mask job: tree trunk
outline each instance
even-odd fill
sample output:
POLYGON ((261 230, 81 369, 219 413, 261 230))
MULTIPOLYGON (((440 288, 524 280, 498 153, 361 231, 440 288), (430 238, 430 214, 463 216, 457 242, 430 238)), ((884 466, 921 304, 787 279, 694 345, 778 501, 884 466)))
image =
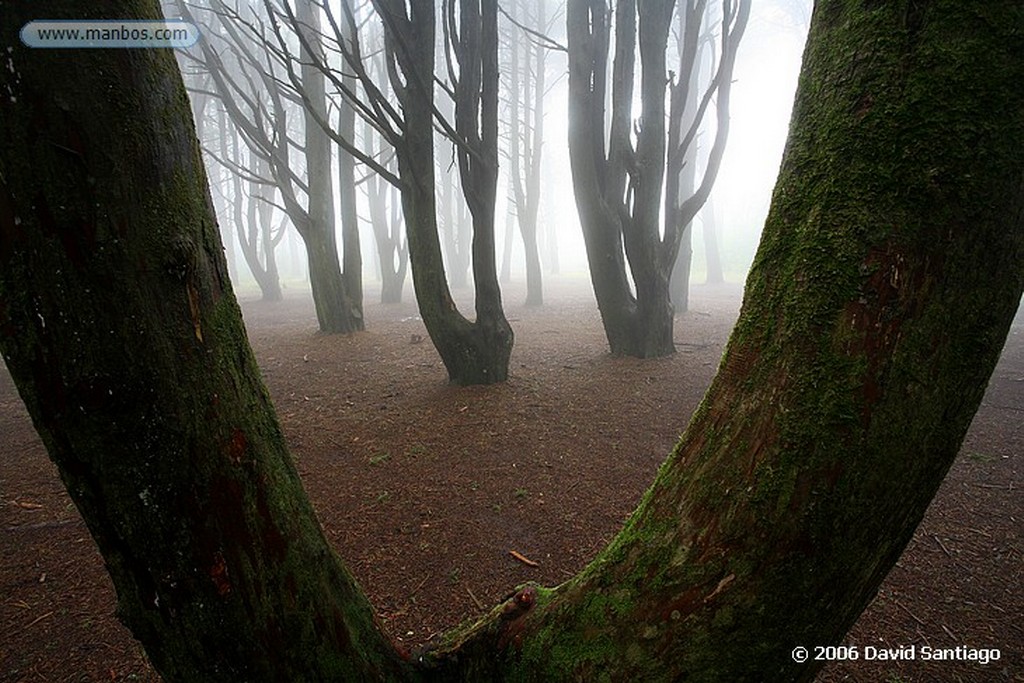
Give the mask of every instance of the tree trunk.
MULTIPOLYGON (((304 108, 305 146, 308 191, 307 220, 295 223, 306 244, 311 289, 321 332, 334 333, 349 333, 364 330, 361 293, 361 257, 358 252, 358 228, 354 224, 354 177, 350 186, 341 191, 351 193, 343 210, 349 212, 348 225, 342 225, 347 232, 342 238, 347 240, 346 263, 357 270, 359 285, 353 288, 354 275, 343 271, 338 256, 332 175, 332 141, 316 120, 327 120, 324 74, 314 65, 313 60, 323 58, 322 53, 311 57, 303 48, 301 70, 303 87, 313 107, 319 112, 318 117, 304 108)), ((308 28, 307 42, 315 51, 320 51, 319 18, 317 5, 301 1, 297 6, 299 21, 308 28)), ((351 160, 349 156, 347 169, 351 176, 351 160)), ((347 171, 343 163, 342 172, 347 171)))
POLYGON ((553 275, 559 275, 561 271, 560 265, 558 239, 558 224, 549 205, 548 205, 545 212, 545 244, 546 264, 549 273, 553 275))
MULTIPOLYGON (((406 249, 401 246, 401 211, 392 211, 390 220, 388 214, 388 195, 393 189, 382 179, 372 176, 366 180, 368 207, 377 251, 381 285, 381 304, 400 303, 402 299, 408 261, 406 249)), ((400 203, 400 197, 392 195, 391 200, 394 204, 400 203)), ((367 134, 370 135, 370 126, 366 125, 367 134)))
MULTIPOLYGON (((166 50, 82 50, 75 57, 13 44, 0 82, 0 187, 0 349, 28 410, 106 562, 117 591, 118 612, 168 681, 311 680, 812 680, 819 663, 793 661, 793 647, 838 644, 903 550, 961 445, 1024 291, 1024 156, 1024 12, 1016 0, 909 0, 884 4, 821 0, 816 5, 786 154, 740 315, 717 376, 677 447, 623 530, 580 575, 555 589, 526 587, 474 625, 457 630, 437 649, 412 658, 399 656, 378 628, 366 599, 331 551, 300 485, 249 346, 227 275, 188 105, 172 56, 166 50)), ((0 23, 8 33, 36 17, 92 19, 79 2, 8 3, 0 23)), ((159 16, 156 4, 103 2, 101 16, 159 16)))
MULTIPOLYGON (((722 56, 712 84, 695 110, 687 131, 683 126, 686 102, 696 94, 693 85, 700 25, 706 2, 686 3, 680 9, 682 20, 679 79, 666 75, 666 48, 675 3, 671 0, 616 0, 614 23, 605 0, 569 0, 567 7, 570 124, 569 147, 574 189, 584 235, 593 286, 612 353, 642 357, 674 354, 672 331, 674 309, 670 302, 670 278, 688 226, 707 197, 719 167, 728 129, 729 89, 736 48, 749 16, 750 0, 723 3, 722 56), (717 130, 701 184, 683 201, 680 178, 697 131, 712 92, 717 94, 717 130), (613 23, 614 31, 609 128, 605 135, 608 63, 613 23), (640 118, 633 118, 634 79, 637 54, 640 62, 640 118), (637 290, 634 295, 625 271, 626 261, 637 290), (671 107, 666 117, 666 87, 670 88, 671 107)), ((676 279, 681 291, 688 280, 689 260, 679 264, 688 271, 676 279)), ((685 292, 671 300, 685 305, 685 292)))
MULTIPOLYGON (((402 302, 408 262, 408 252, 403 243, 403 217, 400 204, 401 200, 398 190, 378 174, 371 174, 365 179, 365 184, 369 213, 377 254, 377 269, 381 284, 380 302, 385 304, 402 302)), ((382 151, 386 146, 381 135, 376 131, 369 120, 364 120, 363 139, 368 152, 373 154, 375 146, 382 151)), ((387 76, 384 53, 380 50, 372 60, 380 79, 379 89, 387 93, 387 76)), ((386 164, 389 171, 398 172, 393 156, 386 164)))
MULTIPOLYGON (((521 58, 519 37, 513 36, 510 40, 510 56, 508 96, 510 111, 509 149, 510 167, 510 183, 515 206, 515 215, 523 242, 526 265, 526 306, 539 306, 543 304, 543 285, 538 240, 538 220, 540 200, 540 174, 543 139, 543 104, 546 48, 538 43, 534 45, 535 59, 531 69, 529 49, 521 58)), ((512 233, 507 229, 502 274, 502 282, 508 281, 511 257, 512 233)), ((534 28, 541 32, 545 30, 543 2, 538 2, 534 28)), ((515 13, 522 15, 521 20, 529 23, 525 12, 517 2, 511 7, 515 13)))
POLYGON ((669 355, 675 351, 672 335, 673 312, 668 300, 669 264, 659 255, 658 216, 665 157, 665 54, 672 3, 650 2, 638 12, 634 0, 619 0, 616 6, 614 73, 611 121, 606 154, 604 92, 612 21, 604 0, 569 0, 567 11, 569 46, 569 145, 574 191, 584 235, 592 283, 611 353, 645 358, 669 355), (631 140, 634 61, 638 49, 642 60, 641 95, 645 125, 639 127, 635 151, 631 140), (637 290, 634 296, 626 271, 626 256, 637 290), (641 23, 639 47, 637 43, 637 19, 641 23))
POLYGON ((724 284, 724 278, 718 241, 716 216, 713 202, 709 200, 702 209, 702 231, 704 243, 707 268, 706 279, 707 284, 724 284))
POLYGON ((670 296, 675 312, 684 313, 689 310, 689 287, 693 256, 692 238, 693 224, 691 221, 682 231, 678 253, 672 267, 670 279, 670 296))
POLYGON ((906 546, 956 454, 998 357, 1024 286, 1024 74, 1024 12, 1016 1, 856 3, 817 1, 787 147, 772 207, 747 285, 744 305, 716 378, 680 442, 622 533, 580 576, 553 590, 525 589, 500 612, 457 635, 436 656, 441 673, 451 679, 534 677, 540 680, 587 680, 603 675, 619 680, 810 681, 822 663, 792 659, 794 647, 838 644, 906 546))
MULTIPOLYGON (((337 145, 338 161, 339 205, 340 211, 343 259, 342 272, 347 298, 354 309, 353 314, 357 321, 355 326, 359 331, 365 327, 362 314, 363 292, 362 258, 356 197, 355 160, 351 153, 337 145)), ((355 111, 351 103, 342 97, 337 104, 339 108, 339 132, 343 138, 350 141, 355 140, 355 111)), ((344 83, 352 90, 356 90, 356 77, 347 72, 342 78, 344 83)), ((352 36, 352 28, 346 24, 343 34, 347 43, 351 44, 352 36)), ((342 0, 351 7, 352 0, 342 0)), ((311 3, 301 3, 312 7, 316 7, 311 3)))
MULTIPOLYGON (((669 296, 676 313, 686 313, 689 309, 689 292, 690 276, 693 254, 692 243, 693 221, 682 228, 677 254, 672 266, 669 284, 669 296)), ((670 193, 666 200, 666 210, 668 215, 674 218, 678 210, 679 198, 692 196, 697 175, 696 171, 698 152, 698 145, 692 144, 685 154, 682 165, 678 172, 678 192, 674 194, 670 193)), ((696 105, 696 93, 687 95, 687 106, 683 116, 684 121, 692 118, 696 105)))
MULTIPOLYGON (((227 219, 230 209, 225 192, 222 190, 214 196, 215 215, 219 218, 219 228, 223 245, 230 279, 232 283, 238 283, 238 273, 234 246, 235 238, 235 232, 227 219)), ((226 156, 226 141, 229 134, 226 115, 222 106, 217 103, 217 135, 221 142, 220 149, 222 156, 226 156)), ((218 187, 222 186, 220 178, 222 171, 218 165, 213 185, 218 187)))
MULTIPOLYGON (((264 185, 255 181, 251 182, 248 200, 243 199, 241 178, 238 173, 230 172, 233 191, 233 213, 237 236, 247 265, 261 291, 263 301, 276 302, 283 299, 274 256, 274 246, 270 226, 270 214, 273 208, 264 202, 264 185), (260 255, 261 243, 263 247, 263 259, 260 255)), ((241 156, 241 147, 236 128, 233 132, 232 162, 243 169, 246 165, 241 156)), ((261 177, 266 168, 259 158, 250 160, 254 175, 261 177)), ((229 158, 226 153, 226 141, 222 146, 223 158, 229 158)))
POLYGON ((672 99, 668 139, 667 188, 665 200, 665 217, 664 258, 671 264, 670 292, 677 311, 688 311, 690 278, 693 255, 692 244, 693 220, 708 199, 722 162, 729 131, 729 114, 732 76, 737 50, 749 17, 752 0, 740 0, 736 5, 724 1, 721 31, 721 56, 716 70, 713 44, 702 38, 700 31, 702 21, 706 23, 708 18, 688 4, 680 13, 680 33, 684 35, 681 46, 680 73, 687 75, 671 87, 672 99), (710 93, 715 93, 716 122, 714 139, 709 148, 706 161, 698 183, 695 171, 697 159, 697 131, 705 122, 704 114, 710 93), (711 52, 711 71, 706 92, 698 98, 702 58, 704 51, 711 52))
MULTIPOLYGON (((459 61, 461 77, 455 88, 459 175, 472 221, 472 260, 476 305, 476 321, 468 321, 453 302, 445 273, 437 225, 432 117, 412 114, 404 117, 401 138, 396 147, 413 282, 422 319, 453 383, 467 385, 506 381, 514 335, 503 313, 497 277, 494 237, 494 215, 497 175, 497 54, 496 3, 492 0, 468 0, 458 7, 459 37, 453 38, 453 57, 459 61)), ((415 0, 406 5, 394 0, 374 0, 379 12, 390 17, 385 26, 391 86, 406 112, 433 112, 433 82, 436 11, 432 0, 415 0)), ((446 20, 455 21, 454 7, 446 20)))
MULTIPOLYGON (((377 680, 405 667, 377 626, 370 605, 329 547, 291 461, 249 346, 229 280, 186 95, 171 49, 80 49, 71 61, 64 50, 30 50, 14 42, 0 80, 0 254, 0 348, 46 446, 102 554, 116 590, 118 615, 144 646, 154 667, 167 681, 377 680)), ((0 24, 7 35, 41 15, 55 20, 161 16, 156 3, 125 0, 84 5, 78 2, 3 3, 0 24)))
POLYGON ((526 306, 534 307, 543 305, 543 294, 542 273, 537 236, 537 225, 535 220, 532 227, 520 225, 524 246, 526 262, 526 278, 527 292, 525 302, 526 306))
POLYGON ((511 280, 511 271, 512 253, 514 245, 514 237, 515 233, 514 224, 515 219, 513 215, 514 207, 509 206, 505 216, 505 223, 503 235, 503 241, 502 258, 500 276, 500 282, 507 285, 511 280))

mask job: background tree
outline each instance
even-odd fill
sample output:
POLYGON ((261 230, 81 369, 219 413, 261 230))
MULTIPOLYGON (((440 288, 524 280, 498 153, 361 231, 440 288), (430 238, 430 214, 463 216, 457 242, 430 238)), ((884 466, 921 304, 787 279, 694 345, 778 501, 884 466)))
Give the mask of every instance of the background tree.
MULTIPOLYGON (((959 449, 1024 291, 1024 44, 1024 10, 1017 1, 917 0, 885 4, 822 0, 815 10, 787 151, 738 322, 715 380, 677 447, 622 532, 579 576, 555 589, 522 588, 508 602, 423 657, 401 657, 379 632, 368 603, 330 549, 301 487, 252 356, 229 283, 187 100, 173 57, 162 50, 42 51, 12 43, 9 69, 0 70, 0 180, 0 349, 36 427, 112 573, 121 615, 167 680, 523 679, 576 680, 601 674, 629 680, 811 680, 816 664, 791 659, 796 643, 837 643, 896 561, 959 449)), ((114 0, 100 6, 58 1, 4 5, 0 28, 8 36, 34 18, 158 17, 156 4, 114 0)))
MULTIPOLYGON (((449 139, 440 133, 435 133, 435 143, 442 152, 436 156, 436 176, 444 180, 437 189, 438 213, 438 227, 442 236, 444 263, 453 290, 462 290, 468 286, 470 267, 472 260, 472 223, 464 197, 459 174, 453 171, 456 166, 454 147, 449 139)), ((454 105, 450 98, 442 97, 438 103, 438 108, 449 121, 454 118, 454 105)))
MULTIPOLYGON (((377 173, 369 172, 365 178, 364 184, 367 198, 370 221, 377 253, 381 283, 381 303, 400 303, 402 299, 408 266, 408 251, 404 235, 404 217, 401 211, 401 199, 398 188, 384 180, 377 173)), ((370 153, 374 153, 373 141, 377 136, 372 131, 372 127, 367 123, 364 130, 364 137, 370 153)), ((386 167, 393 173, 398 173, 393 157, 386 167)))
MULTIPOLYGON (((268 17, 258 14, 259 6, 235 6, 221 0, 213 0, 207 9, 178 0, 177 9, 185 19, 220 29, 220 44, 209 40, 200 41, 201 62, 232 121, 242 134, 251 155, 264 159, 281 195, 283 208, 306 246, 310 283, 320 331, 347 333, 363 329, 361 270, 357 229, 350 225, 343 230, 346 272, 339 261, 335 221, 331 142, 317 122, 326 115, 327 102, 322 72, 312 66, 312 55, 322 54, 317 14, 308 3, 298 3, 309 29, 308 40, 296 49, 306 54, 298 91, 288 87, 287 65, 271 48, 275 37, 267 25, 268 17), (305 178, 295 170, 305 168, 305 178)), ((342 167, 342 186, 350 179, 342 167)), ((350 209, 341 212, 351 220, 350 209)))
POLYGON ((245 262, 265 301, 279 301, 283 298, 276 260, 276 248, 284 236, 284 223, 275 232, 271 223, 275 190, 275 182, 265 162, 259 157, 248 152, 237 126, 231 123, 216 91, 211 89, 212 79, 203 64, 195 60, 186 52, 177 53, 189 91, 196 123, 197 136, 208 166, 212 171, 210 185, 221 226, 232 281, 237 282, 234 243, 238 244, 245 262), (242 192, 246 185, 249 192, 242 192))
POLYGON ((369 221, 378 258, 377 264, 382 284, 381 299, 384 304, 401 300, 407 266, 407 252, 401 238, 401 219, 393 213, 389 219, 387 208, 390 194, 386 177, 396 177, 392 151, 374 118, 361 111, 357 91, 358 80, 347 63, 357 51, 359 25, 365 28, 371 51, 361 68, 373 73, 375 87, 383 98, 388 98, 382 31, 376 23, 355 13, 367 13, 368 4, 358 9, 348 0, 340 4, 340 16, 324 3, 304 2, 294 10, 290 4, 265 0, 263 4, 269 19, 275 44, 267 48, 283 66, 293 92, 302 102, 310 124, 319 127, 321 134, 337 144, 339 200, 345 259, 344 273, 348 289, 362 296, 361 267, 356 199, 355 164, 361 162, 371 167, 359 182, 364 184, 369 208, 369 221), (327 101, 338 112, 336 120, 303 85, 316 71, 318 81, 324 84, 327 101), (362 141, 356 138, 356 118, 363 123, 362 141), (321 14, 326 17, 327 31, 322 27, 321 14))
MULTIPOLYGON (((514 214, 523 242, 526 264, 526 306, 540 306, 543 302, 542 272, 539 248, 538 223, 541 189, 541 167, 544 133, 544 99, 546 92, 547 52, 560 47, 545 36, 549 28, 544 0, 520 1, 510 3, 506 16, 511 27, 506 31, 508 46, 508 72, 506 91, 508 115, 508 145, 509 175, 514 214)), ((511 231, 507 231, 502 273, 506 280, 511 253, 511 231)))
POLYGON ((720 251, 718 247, 718 230, 714 203, 710 198, 701 210, 702 233, 705 247, 706 272, 706 283, 711 284, 719 284, 724 283, 724 276, 721 261, 720 251))
MULTIPOLYGON (((494 214, 497 174, 497 51, 496 7, 493 0, 477 0, 477 4, 445 4, 441 19, 448 72, 447 83, 434 76, 437 14, 433 3, 422 0, 406 5, 388 0, 373 3, 383 25, 386 67, 395 103, 371 78, 357 33, 355 11, 345 2, 338 17, 327 4, 320 5, 337 39, 335 46, 342 54, 346 67, 358 80, 362 92, 357 93, 320 57, 309 63, 333 83, 349 102, 392 145, 398 166, 397 176, 354 144, 352 138, 330 128, 325 116, 313 113, 326 135, 401 190, 414 288, 423 322, 447 369, 451 381, 460 384, 485 384, 506 380, 513 333, 503 313, 494 257, 494 214), (454 144, 462 192, 472 218, 472 262, 476 310, 474 322, 460 313, 452 300, 442 259, 437 226, 434 129, 435 124, 454 144), (435 82, 454 102, 454 123, 444 116, 434 100, 435 82)), ((308 42, 302 20, 284 3, 279 17, 293 27, 301 44, 308 42)), ((283 49, 284 40, 275 20, 275 32, 283 49)), ((295 79, 295 69, 289 65, 289 77, 295 79)))
MULTIPOLYGON (((196 87, 190 98, 193 109, 193 118, 195 122, 197 139, 205 152, 212 141, 208 141, 207 131, 211 128, 207 120, 213 121, 215 132, 212 137, 216 138, 221 156, 227 156, 226 145, 228 134, 223 109, 219 108, 215 115, 210 115, 208 111, 210 103, 215 99, 209 92, 208 76, 190 70, 183 66, 181 71, 187 82, 192 82, 196 87)), ((221 172, 225 169, 214 166, 215 171, 210 180, 217 216, 226 216, 230 211, 230 193, 224 189, 229 180, 221 181, 221 172)), ((233 246, 234 241, 232 232, 226 221, 221 221, 220 226, 229 273, 233 282, 237 281, 236 255, 233 246)))
MULTIPOLYGON (((737 7, 737 24, 731 32, 722 29, 722 60, 717 58, 711 6, 705 11, 705 2, 683 2, 678 9, 678 32, 677 45, 679 77, 669 88, 672 103, 668 134, 667 179, 665 202, 666 241, 678 240, 677 253, 671 264, 669 295, 675 311, 684 313, 689 307, 689 286, 693 256, 692 241, 692 224, 699 211, 705 208, 721 165, 728 137, 731 81, 738 43, 745 29, 747 7, 737 7), (700 135, 708 136, 712 127, 706 113, 713 103, 716 112, 712 144, 699 148, 700 135), (714 101, 708 96, 718 94, 714 101)), ((703 221, 708 277, 723 281, 712 212, 709 208, 703 215, 703 221)), ((722 3, 722 27, 728 27, 730 3, 722 3)))
MULTIPOLYGON (((285 235, 285 222, 275 230, 272 223, 274 184, 268 177, 268 165, 259 156, 249 155, 250 165, 243 157, 243 150, 236 127, 225 125, 221 137, 221 159, 227 168, 231 187, 230 213, 225 214, 235 231, 245 262, 261 290, 263 301, 279 301, 283 299, 276 259, 276 248, 285 235), (243 191, 243 174, 248 185, 247 196, 243 191), (248 165, 253 169, 249 172, 243 171, 248 165), (227 142, 231 141, 230 154, 227 142)), ((225 118, 221 116, 221 121, 226 124, 225 118)))
POLYGON ((423 322, 447 369, 451 381, 460 384, 487 384, 506 380, 513 339, 512 331, 503 313, 495 262, 494 221, 497 175, 497 12, 494 0, 466 0, 444 4, 441 19, 449 81, 443 84, 434 75, 437 18, 432 0, 415 0, 407 4, 393 0, 375 0, 374 5, 383 22, 389 82, 404 115, 385 98, 361 67, 359 53, 348 54, 348 63, 356 69, 369 102, 363 110, 373 110, 378 129, 386 132, 398 162, 399 177, 394 180, 401 190, 414 287, 423 322), (436 219, 434 123, 454 142, 462 191, 472 218, 472 257, 476 318, 471 322, 460 313, 452 300, 443 263, 436 219), (454 102, 454 126, 437 108, 434 96, 435 79, 454 102))
MULTIPOLYGON (((373 232, 381 282, 381 303, 400 303, 402 299, 408 266, 408 251, 404 236, 404 217, 401 210, 401 198, 398 188, 373 171, 367 171, 363 184, 366 192, 371 227, 373 232)), ((383 30, 373 30, 379 25, 375 22, 364 21, 369 33, 366 40, 373 56, 369 58, 374 79, 384 96, 388 95, 389 88, 383 41, 383 30)), ((397 175, 397 163, 389 144, 375 129, 371 121, 364 117, 362 143, 369 155, 379 159, 388 171, 397 175)))
POLYGON ((707 168, 716 168, 723 150, 728 112, 728 93, 735 53, 749 13, 750 0, 723 1, 722 56, 719 66, 687 129, 683 112, 693 84, 700 25, 706 4, 703 0, 681 2, 683 29, 679 76, 671 87, 671 106, 666 113, 666 53, 675 0, 618 0, 613 17, 604 0, 569 0, 567 14, 569 61, 569 145, 575 195, 583 229, 594 290, 611 350, 615 354, 649 357, 674 353, 673 310, 669 294, 669 279, 685 229, 706 199, 715 175, 707 172, 695 193, 685 199, 680 194, 680 172, 713 93, 718 95, 718 131, 707 168), (635 121, 633 114, 635 61, 639 52, 641 116, 635 121), (613 54, 610 122, 606 145, 606 104, 609 58, 613 54), (614 22, 614 53, 611 39, 614 22))

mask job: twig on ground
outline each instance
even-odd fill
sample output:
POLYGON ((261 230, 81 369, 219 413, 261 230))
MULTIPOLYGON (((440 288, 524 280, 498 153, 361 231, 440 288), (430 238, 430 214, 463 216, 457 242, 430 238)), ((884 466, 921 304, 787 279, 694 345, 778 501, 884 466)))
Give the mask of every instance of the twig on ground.
POLYGON ((941 549, 948 557, 952 557, 950 552, 944 545, 937 535, 932 534, 932 537, 936 542, 941 549))
POLYGON ((28 524, 10 526, 6 527, 6 531, 10 532, 35 530, 42 529, 56 528, 76 523, 80 523, 83 521, 80 518, 76 519, 70 519, 58 520, 28 524))
POLYGON ((410 594, 409 597, 411 598, 416 595, 416 594, 424 585, 428 581, 429 575, 423 578, 422 580, 410 594))
POLYGON ((514 550, 508 550, 509 554, 521 562, 531 567, 539 567, 539 563, 532 560, 514 550))
POLYGON ((466 589, 468 594, 475 604, 480 610, 485 610, 485 606, 481 602, 475 595, 467 585, 466 589))
POLYGON ((912 611, 897 600, 894 600, 894 603, 903 610, 916 621, 919 625, 925 626, 926 624, 923 620, 916 616, 912 611))
POLYGON ((969 483, 968 485, 978 488, 1013 491, 1013 487, 1012 483, 1007 486, 980 484, 969 483))
POLYGON ((54 613, 52 610, 36 618, 25 626, 26 629, 47 618, 53 615, 54 613))

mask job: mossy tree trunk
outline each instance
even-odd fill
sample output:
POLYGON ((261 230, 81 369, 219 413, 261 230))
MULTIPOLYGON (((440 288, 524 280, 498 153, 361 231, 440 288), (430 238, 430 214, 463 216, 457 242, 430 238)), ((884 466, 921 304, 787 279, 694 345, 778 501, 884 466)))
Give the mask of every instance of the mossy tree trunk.
MULTIPOLYGON (((792 661, 793 646, 838 643, 902 552, 957 452, 1000 352, 1024 288, 1024 47, 1024 8, 1015 0, 908 0, 883 4, 824 0, 817 3, 782 171, 739 319, 716 378, 682 438, 625 528, 580 575, 553 590, 525 587, 479 622, 450 634, 443 646, 407 662, 381 635, 367 601, 327 545, 293 467, 248 345, 229 282, 184 92, 171 54, 155 50, 31 51, 14 42, 0 87, 14 96, 0 99, 0 348, 29 412, 105 559, 117 591, 119 612, 167 681, 301 680, 812 680, 816 665, 792 661)), ((32 18, 154 17, 157 5, 126 0, 89 6, 66 2, 4 4, 0 27, 8 35, 32 18)))
POLYGON ((527 589, 505 608, 460 635, 434 656, 445 676, 591 680, 612 671, 615 680, 809 681, 818 665, 792 661, 793 647, 839 643, 906 546, 961 445, 1000 352, 1024 286, 1024 40, 1024 7, 1017 1, 909 0, 885 3, 818 0, 815 9, 787 146, 762 241, 749 276, 743 306, 717 376, 679 443, 622 533, 577 577, 553 590, 527 589))
POLYGON ((159 6, 153 1, 117 0, 89 4, 56 1, 0 4, 0 31, 7 37, 0 97, 0 349, 46 447, 101 552, 116 589, 118 615, 145 647, 154 667, 170 681, 372 680, 397 673, 404 664, 378 628, 370 605, 328 545, 292 463, 253 358, 231 288, 186 94, 172 51, 150 49, 30 50, 13 37, 31 19, 159 18, 159 6))

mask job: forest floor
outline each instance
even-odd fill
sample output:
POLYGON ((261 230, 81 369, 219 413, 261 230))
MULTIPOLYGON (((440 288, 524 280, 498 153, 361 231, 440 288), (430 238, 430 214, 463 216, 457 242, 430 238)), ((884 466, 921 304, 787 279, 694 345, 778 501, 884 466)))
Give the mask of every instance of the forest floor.
MULTIPOLYGON (((524 309, 522 289, 511 287, 505 305, 517 336, 509 383, 486 388, 450 387, 413 304, 381 306, 367 293, 368 332, 346 337, 316 335, 311 301, 293 291, 284 305, 242 300, 251 341, 300 472, 328 536, 368 592, 392 638, 411 647, 497 603, 524 581, 558 584, 573 575, 618 531, 684 427, 713 375, 738 310, 740 287, 694 287, 691 311, 677 318, 677 355, 646 361, 609 356, 589 286, 582 278, 562 278, 548 285, 549 306, 524 309)), ((972 662, 852 662, 827 666, 818 681, 1024 681, 1024 325, 1019 317, 961 453, 906 551, 845 641, 860 648, 910 646, 999 648, 1002 658, 985 665, 972 662)), ((0 367, 0 681, 157 681, 141 649, 114 617, 114 594, 100 557, 43 449, 6 370, 0 367)))

